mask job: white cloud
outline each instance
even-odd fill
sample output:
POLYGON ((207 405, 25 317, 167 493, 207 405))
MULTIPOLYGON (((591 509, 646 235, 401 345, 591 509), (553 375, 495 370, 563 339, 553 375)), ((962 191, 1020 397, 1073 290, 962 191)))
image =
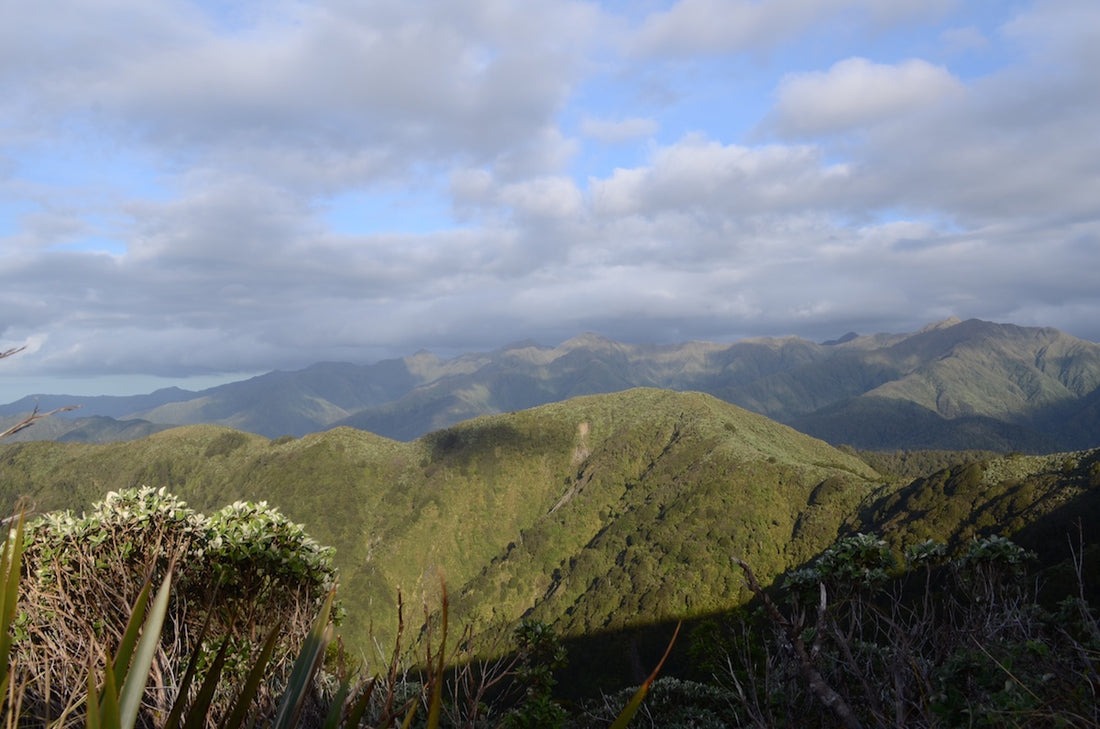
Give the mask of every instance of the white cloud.
POLYGON ((572 218, 581 214, 583 201, 581 192, 571 179, 559 176, 537 178, 504 186, 500 192, 500 201, 522 215, 527 215, 539 218, 572 218))
POLYGON ((783 135, 811 135, 850 131, 961 97, 964 93, 964 85, 946 69, 919 59, 911 59, 898 64, 876 64, 864 58, 854 57, 837 62, 829 70, 789 74, 780 81, 771 124, 783 135))
POLYGON ((595 209, 603 215, 651 214, 668 209, 712 211, 723 214, 738 213, 749 214, 780 211, 799 211, 836 202, 836 197, 848 174, 844 166, 825 164, 820 148, 807 145, 773 145, 750 147, 732 144, 726 145, 699 135, 689 135, 674 144, 660 149, 654 154, 651 164, 644 168, 616 170, 610 178, 590 182, 595 209))
MULTIPOLYGON (((1039 0, 1002 25, 1001 31, 1008 38, 1023 45, 1042 64, 1053 62, 1095 68, 1096 63, 1100 62, 1100 5, 1090 0, 1039 0)), ((1044 71, 1059 70, 1045 67, 1044 71)))
POLYGON ((55 9, 28 8, 0 39, 9 41, 8 84, 30 73, 37 79, 33 97, 25 102, 26 86, 0 102, 15 125, 61 124, 70 116, 87 118, 177 158, 169 163, 189 164, 197 157, 212 165, 244 168, 303 186, 367 183, 425 164, 448 164, 457 159, 483 163, 520 155, 527 165, 561 158, 553 121, 578 73, 599 14, 584 4, 493 2, 486 0, 457 7, 448 2, 375 4, 370 8, 338 3, 293 6, 293 19, 275 17, 229 36, 182 6, 150 13, 143 5, 73 3, 60 32, 55 9), (294 152, 334 171, 320 176, 293 158, 294 152), (555 147, 546 155, 532 149, 541 143, 555 147), (107 41, 112 32, 125 38, 107 41))

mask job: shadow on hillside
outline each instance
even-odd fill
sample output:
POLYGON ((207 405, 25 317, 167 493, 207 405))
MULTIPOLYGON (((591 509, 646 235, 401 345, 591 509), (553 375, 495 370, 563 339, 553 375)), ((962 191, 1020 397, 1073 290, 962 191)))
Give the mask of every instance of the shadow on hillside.
MULTIPOLYGON (((676 630, 677 621, 664 621, 645 625, 637 625, 625 630, 612 631, 563 640, 569 659, 568 666, 557 674, 558 686, 554 694, 568 700, 581 700, 642 683, 659 663, 676 630)), ((709 621, 726 619, 728 612, 684 620, 679 635, 661 674, 685 679, 706 680, 711 677, 700 674, 692 659, 694 635, 697 628, 709 621)))
POLYGON ((1029 416, 1029 421, 1035 429, 1041 431, 1057 441, 1059 451, 1082 450, 1096 447, 1096 435, 1100 430, 1100 387, 1086 396, 1056 403, 1037 410, 1029 416))
POLYGON ((980 449, 1002 452, 1016 451, 1035 454, 1057 452, 1065 449, 1062 443, 1044 430, 985 416, 965 415, 949 418, 916 403, 888 398, 865 395, 828 405, 816 411, 785 420, 786 424, 798 430, 836 445, 844 444, 867 450, 963 450, 980 449))
POLYGON ((1078 586, 1073 563, 1074 554, 1083 555, 1083 570, 1085 598, 1095 607, 1100 607, 1100 487, 1094 487, 1064 504, 1044 517, 1030 524, 1011 536, 1014 541, 1038 555, 1040 601, 1051 606, 1066 595, 1077 594, 1078 586))
POLYGON ((453 461, 469 461, 486 455, 500 459, 500 452, 531 451, 544 449, 546 445, 546 434, 530 429, 522 429, 496 418, 485 422, 478 423, 478 427, 466 427, 462 424, 431 432, 423 436, 422 441, 430 448, 431 458, 434 462, 453 461))

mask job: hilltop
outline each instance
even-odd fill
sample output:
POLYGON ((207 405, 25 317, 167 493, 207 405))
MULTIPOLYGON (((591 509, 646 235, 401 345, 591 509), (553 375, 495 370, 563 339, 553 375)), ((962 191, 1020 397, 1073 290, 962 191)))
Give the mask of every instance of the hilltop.
MULTIPOLYGON (((198 392, 168 389, 142 396, 82 398, 61 395, 35 396, 43 409, 81 402, 74 419, 58 418, 20 433, 19 438, 99 442, 139 437, 174 425, 215 423, 275 438, 284 435, 299 436, 344 425, 406 442, 477 416, 521 410, 582 395, 618 392, 636 387, 704 392, 832 443, 867 449, 981 449, 1039 453, 1090 447, 1100 427, 1100 345, 1075 338, 1053 329, 950 319, 908 334, 847 335, 822 344, 794 337, 750 339, 728 344, 693 342, 666 346, 628 345, 587 333, 551 348, 525 342, 492 351, 444 359, 426 352, 370 365, 324 362, 296 372, 276 372, 198 392)), ((0 415, 12 420, 34 407, 35 397, 0 407, 0 415)))

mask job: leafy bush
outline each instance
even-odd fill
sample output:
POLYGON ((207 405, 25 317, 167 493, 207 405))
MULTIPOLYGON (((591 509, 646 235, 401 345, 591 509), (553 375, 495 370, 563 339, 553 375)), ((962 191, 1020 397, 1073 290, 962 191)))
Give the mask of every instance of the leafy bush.
POLYGON ((525 619, 515 628, 514 635, 518 653, 518 664, 515 670, 517 679, 525 688, 525 694, 521 701, 505 719, 506 729, 552 729, 563 726, 567 716, 566 711, 552 699, 552 690, 556 682, 553 676, 554 671, 566 666, 566 652, 559 638, 549 626, 539 621, 525 619))
MULTIPOLYGON (((331 549, 320 547, 298 526, 267 505, 238 502, 207 518, 164 490, 144 488, 112 493, 82 516, 67 511, 49 514, 28 525, 24 544, 22 581, 15 625, 15 659, 28 674, 23 716, 58 717, 78 704, 87 690, 89 671, 98 676, 104 669, 107 653, 121 642, 134 602, 149 579, 159 583, 171 569, 176 575, 153 673, 166 690, 151 693, 145 707, 149 716, 166 714, 176 698, 172 691, 192 655, 199 651, 198 680, 209 668, 212 658, 226 643, 224 676, 242 678, 252 665, 256 648, 276 625, 280 629, 273 660, 258 699, 261 712, 271 709, 288 677, 292 656, 298 651, 322 602, 335 583, 331 549)), ((215 701, 208 721, 216 722, 225 711, 228 697, 215 701)))

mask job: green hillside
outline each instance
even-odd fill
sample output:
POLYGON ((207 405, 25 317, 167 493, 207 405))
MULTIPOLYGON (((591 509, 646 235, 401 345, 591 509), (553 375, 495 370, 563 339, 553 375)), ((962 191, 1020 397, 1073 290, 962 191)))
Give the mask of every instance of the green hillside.
POLYGON ((810 557, 832 541, 846 515, 876 485, 875 474, 863 461, 766 419, 702 394, 643 390, 571 400, 526 411, 479 418, 404 444, 345 427, 303 438, 271 440, 215 426, 188 426, 127 443, 96 445, 35 442, 0 447, 1 506, 9 509, 22 494, 39 511, 88 505, 108 491, 141 485, 164 486, 202 512, 239 499, 269 500, 322 542, 336 547, 342 594, 350 615, 343 631, 353 645, 366 646, 371 622, 382 644, 391 636, 398 588, 415 604, 443 573, 454 596, 457 619, 509 623, 530 612, 571 634, 723 609, 746 598, 727 560, 735 552, 755 562, 763 575, 774 575, 810 557))
POLYGON ((1100 543, 1095 527, 1100 521, 1100 448, 1084 451, 1038 456, 1015 454, 965 460, 910 482, 884 487, 846 526, 844 532, 872 531, 882 535, 898 550, 931 538, 958 552, 972 539, 994 535, 1009 536, 1041 555, 1043 563, 1050 564, 1067 556, 1067 536, 1078 533, 1077 522, 1081 522, 1084 543, 1100 543))

